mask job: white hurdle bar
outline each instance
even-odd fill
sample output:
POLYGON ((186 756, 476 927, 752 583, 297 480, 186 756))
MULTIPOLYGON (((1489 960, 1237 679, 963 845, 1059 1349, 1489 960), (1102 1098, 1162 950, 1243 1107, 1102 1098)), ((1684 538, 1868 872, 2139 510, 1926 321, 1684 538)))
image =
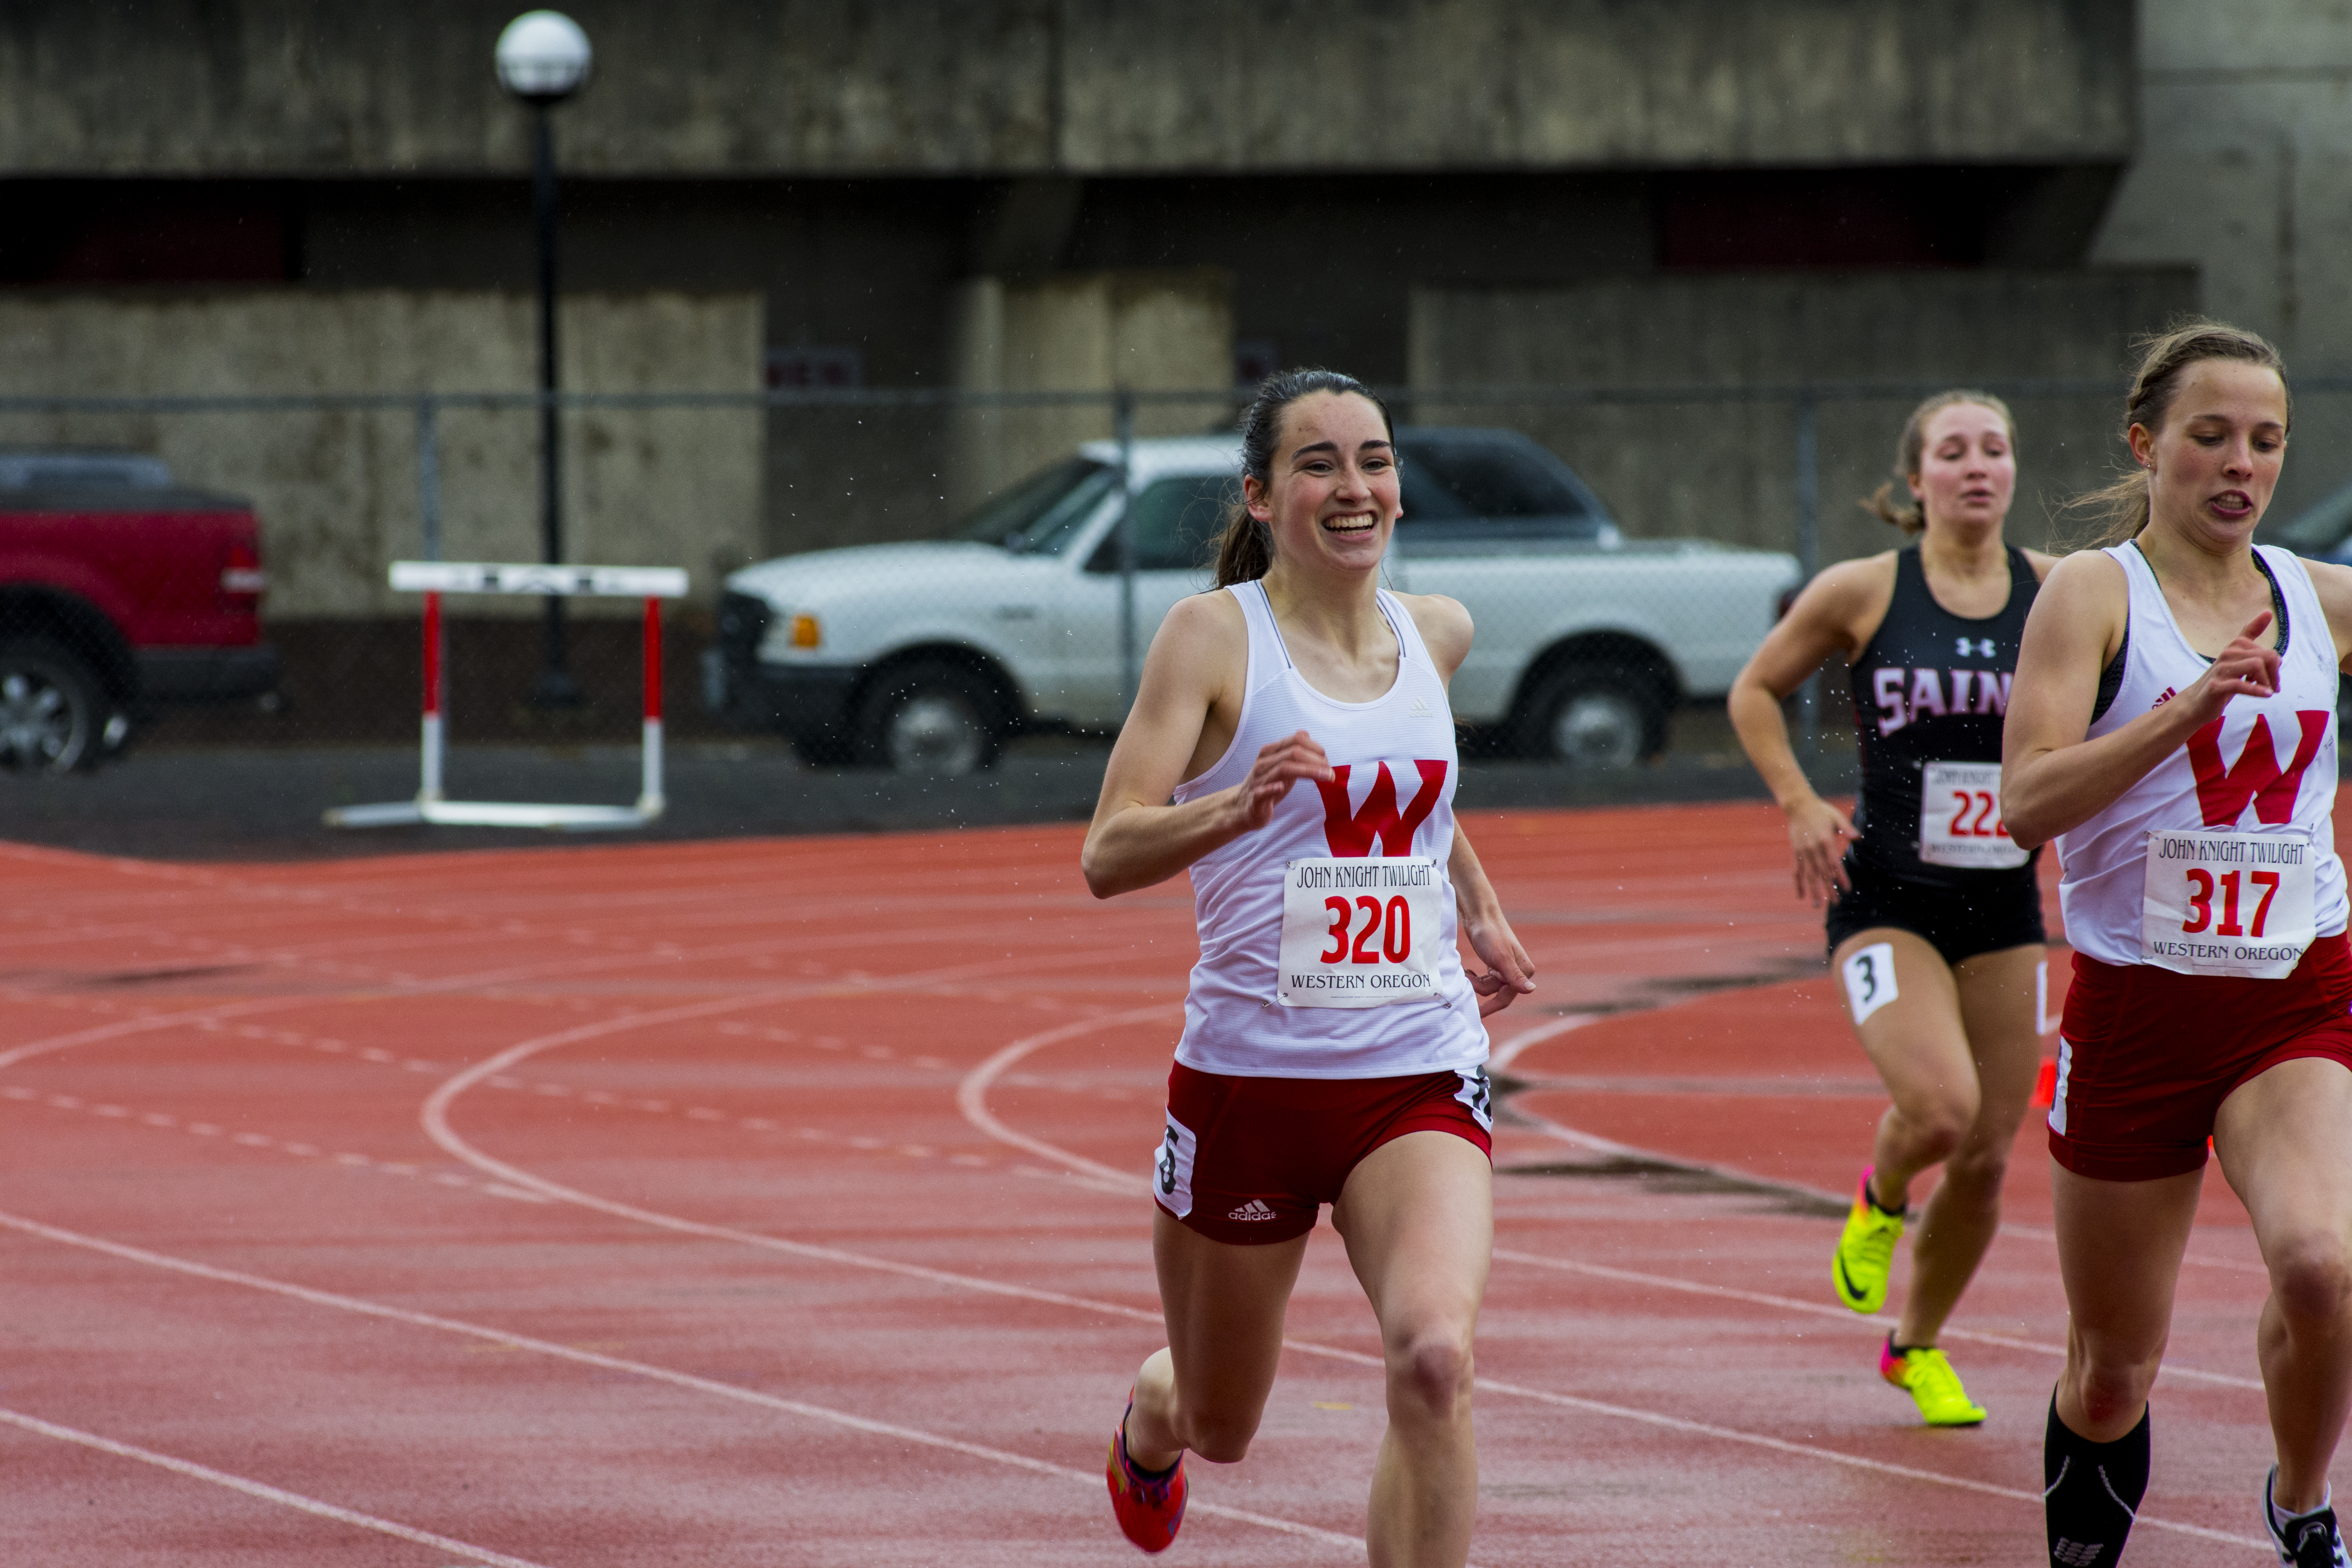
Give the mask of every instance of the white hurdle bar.
POLYGON ((361 827, 423 824, 578 830, 638 826, 655 820, 665 811, 659 601, 686 595, 689 580, 684 569, 395 561, 389 570, 393 590, 424 594, 424 664, 420 787, 414 800, 330 809, 323 817, 329 826, 361 827), (440 600, 443 594, 489 594, 643 598, 645 606, 641 795, 634 806, 449 801, 444 795, 446 682, 440 600))

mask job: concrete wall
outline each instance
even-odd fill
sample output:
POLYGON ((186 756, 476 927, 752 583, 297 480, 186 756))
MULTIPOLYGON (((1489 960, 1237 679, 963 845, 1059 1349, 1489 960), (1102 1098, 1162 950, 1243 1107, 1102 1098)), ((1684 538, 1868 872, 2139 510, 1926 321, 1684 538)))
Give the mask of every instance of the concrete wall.
MULTIPOLYGON (((1952 385, 2032 375, 2111 380, 2113 395, 2063 398, 2019 396, 2021 479, 2010 537, 2037 546, 2050 535, 2052 507, 2104 479, 2123 454, 2117 439, 2126 339, 2195 304, 2194 277, 2185 271, 2150 268, 2093 273, 1927 273, 1732 275, 1618 280, 1555 289, 1416 290, 1411 323, 1412 417, 1426 423, 1515 425, 1559 452, 1592 484, 1632 537, 1691 536, 1795 550, 1794 409, 1787 401, 1520 405, 1446 399, 1445 387, 1553 382, 1589 386, 1742 386, 1814 380, 1921 378, 1952 385)), ((1914 399, 1826 402, 1818 416, 1821 559, 1825 563, 1888 547, 1897 535, 1852 504, 1889 473, 1899 427, 1914 399)))
MULTIPOLYGON (((1188 391, 1225 387, 1231 380, 1233 337, 1229 277, 1219 270, 1143 270, 1075 274, 1017 281, 991 278, 970 280, 957 292, 953 306, 954 365, 958 388, 975 392, 1188 391)), ((959 511, 1089 440, 1115 434, 1108 399, 1077 405, 960 410, 952 416, 947 493, 959 511)), ((1198 432, 1228 412, 1227 402, 1139 405, 1134 422, 1138 436, 1198 432)))
MULTIPOLYGON (((181 296, 40 292, 0 295, 0 393, 88 395, 527 389, 536 384, 536 309, 527 297, 487 293, 271 290, 181 296)), ((418 552, 420 535, 415 416, 401 410, 0 416, 0 444, 118 446, 163 456, 184 483, 250 497, 259 509, 272 584, 266 612, 278 617, 357 616, 414 610, 384 587, 385 563, 418 552)), ((565 416, 566 552, 572 561, 686 565, 698 598, 714 595, 718 574, 759 555, 763 415, 747 410, 580 411, 565 416)), ((572 296, 560 321, 563 384, 575 391, 757 389, 763 334, 758 295, 572 296)), ((439 421, 445 552, 451 559, 539 559, 537 413, 446 410, 439 421)), ((532 601, 484 601, 481 612, 537 613, 532 601)))
MULTIPOLYGON (((850 5, 810 0, 579 0, 571 7, 599 51, 596 79, 560 118, 567 166, 590 174, 1138 172, 2006 161, 2114 162, 2133 136, 2130 0, 1979 0, 1961 7, 1903 0, 1352 0, 1315 7, 1231 0, 878 0, 850 5)), ((76 0, 19 0, 0 11, 0 174, 476 173, 524 167, 527 117, 495 87, 489 56, 512 0, 166 0, 110 7, 76 0)))
MULTIPOLYGON (((2202 310, 2261 331, 2278 343, 2294 371, 2352 372, 2352 5, 2344 0, 2238 0, 2221 7, 2184 0, 2142 0, 2141 152, 2128 169, 2092 253, 2101 262, 2196 266, 2203 278, 2202 310)), ((2276 516, 2290 515, 2352 477, 2336 453, 2352 435, 2352 397, 2299 397, 2294 447, 2273 505, 2276 516)))

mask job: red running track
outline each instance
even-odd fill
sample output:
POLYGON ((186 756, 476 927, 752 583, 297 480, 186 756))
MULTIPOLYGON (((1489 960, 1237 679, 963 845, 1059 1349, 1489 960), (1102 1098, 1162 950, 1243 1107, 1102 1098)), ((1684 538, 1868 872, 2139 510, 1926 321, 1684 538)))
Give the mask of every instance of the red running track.
MULTIPOLYGON (((1133 1366, 1159 1340, 1142 1184, 1193 940, 1184 883, 1100 905, 1076 877, 1076 828, 438 856, 289 867, 169 867, 0 846, 10 885, 0 1067, 0 1557, 50 1568, 214 1565, 1108 1563, 1139 1561, 1108 1520, 1100 1457, 1133 1366)), ((1475 815, 1469 821, 1540 970, 1541 991, 1495 1030, 1521 1081, 1498 1135, 1498 1257, 1479 1342, 1482 1502, 1476 1563, 2040 1562, 2039 1435, 2063 1330, 2037 1129, 2021 1137, 2010 1224, 1947 1342, 1994 1417, 1979 1432, 1929 1432, 1874 1373, 1877 1323, 1837 1309, 1824 1282, 1836 1212, 1883 1101, 1826 988, 1815 916, 1791 900, 1777 816, 1761 806, 1475 815)), ((1170 1563, 1265 1564, 1360 1561, 1363 1494, 1382 1422, 1374 1326, 1328 1228, 1318 1232, 1289 1321, 1293 1345, 1252 1458, 1196 1470, 1194 1511, 1170 1563)), ((2268 1448, 2251 1341, 2263 1282, 2242 1215, 2216 1180, 2185 1281, 2135 1564, 2259 1561, 2254 1503, 2268 1448)))

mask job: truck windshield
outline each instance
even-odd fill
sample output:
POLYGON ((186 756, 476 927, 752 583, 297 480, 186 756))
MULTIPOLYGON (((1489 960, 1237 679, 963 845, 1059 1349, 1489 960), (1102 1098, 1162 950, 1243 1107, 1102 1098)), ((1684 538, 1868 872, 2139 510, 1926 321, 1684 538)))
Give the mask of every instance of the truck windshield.
POLYGON ((997 545, 1018 552, 1058 554, 1068 547, 1078 530, 1093 514, 1103 498, 1120 484, 1118 468, 1082 458, 1071 458, 1031 476, 987 500, 964 519, 954 531, 954 538, 997 545))

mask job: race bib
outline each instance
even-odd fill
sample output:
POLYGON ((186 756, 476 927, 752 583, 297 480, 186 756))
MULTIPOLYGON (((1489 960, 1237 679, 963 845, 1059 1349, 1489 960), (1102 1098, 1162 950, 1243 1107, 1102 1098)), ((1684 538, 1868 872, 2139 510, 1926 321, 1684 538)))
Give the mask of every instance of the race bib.
POLYGON ((2181 973, 2282 979, 2294 970, 2315 934, 2315 869, 2310 840, 2297 834, 2210 830, 2150 832, 2146 856, 2142 955, 2147 963, 2181 973))
POLYGON ((2009 837, 2000 817, 2000 766, 1996 763, 1933 762, 1924 765, 1918 843, 1920 860, 1930 865, 1984 869, 2010 869, 2026 865, 2030 856, 2009 837))
POLYGON ((1277 999, 1285 1006, 1357 1008, 1437 999, 1442 870, 1434 858, 1309 858, 1294 859, 1286 865, 1277 999))

